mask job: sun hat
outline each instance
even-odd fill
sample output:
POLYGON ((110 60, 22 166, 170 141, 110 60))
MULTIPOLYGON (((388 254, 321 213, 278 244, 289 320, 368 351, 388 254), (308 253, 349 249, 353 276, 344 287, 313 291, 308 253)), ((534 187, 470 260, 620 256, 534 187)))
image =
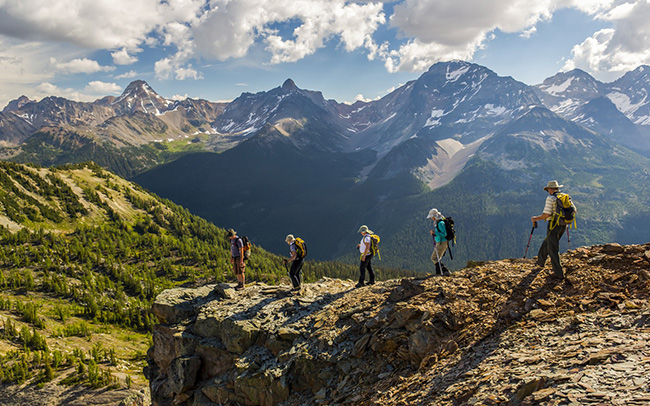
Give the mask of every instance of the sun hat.
POLYGON ((363 225, 359 228, 358 233, 365 233, 372 234, 374 233, 370 230, 369 230, 368 226, 364 225, 363 225))
POLYGON ((285 241, 286 242, 291 242, 295 241, 294 235, 290 234, 286 236, 285 241))
POLYGON ((227 230, 227 233, 228 237, 232 237, 236 236, 236 231, 233 229, 231 228, 227 230))
POLYGON ((432 218, 438 219, 442 218, 442 215, 437 209, 433 208, 429 211, 427 218, 428 219, 434 219, 432 218))
POLYGON ((558 189, 564 186, 565 185, 559 185, 558 181, 557 180, 553 180, 548 182, 546 187, 544 187, 545 192, 546 191, 549 189, 558 189))

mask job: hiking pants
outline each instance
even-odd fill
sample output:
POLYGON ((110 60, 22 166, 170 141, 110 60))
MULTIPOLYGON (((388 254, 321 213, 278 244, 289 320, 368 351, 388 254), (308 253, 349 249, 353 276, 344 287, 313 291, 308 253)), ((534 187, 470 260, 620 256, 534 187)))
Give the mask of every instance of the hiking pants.
POLYGON ((301 270, 304 262, 304 258, 296 258, 292 263, 289 273, 290 278, 293 288, 299 288, 301 285, 301 270))
POLYGON ((547 227, 547 235, 540 247, 538 254, 537 265, 543 267, 548 257, 550 256, 552 266, 555 277, 564 277, 559 255, 559 242, 566 229, 566 225, 556 225, 551 231, 550 226, 551 222, 549 220, 547 227))
POLYGON ((441 260, 448 247, 448 241, 443 241, 441 242, 436 242, 433 253, 432 252, 431 259, 435 265, 438 263, 438 257, 441 260))
POLYGON ((366 255, 365 260, 360 261, 360 274, 359 283, 364 283, 365 277, 366 269, 368 270, 369 278, 369 283, 374 283, 375 281, 375 274, 373 269, 372 268, 371 261, 373 254, 370 254, 366 255))

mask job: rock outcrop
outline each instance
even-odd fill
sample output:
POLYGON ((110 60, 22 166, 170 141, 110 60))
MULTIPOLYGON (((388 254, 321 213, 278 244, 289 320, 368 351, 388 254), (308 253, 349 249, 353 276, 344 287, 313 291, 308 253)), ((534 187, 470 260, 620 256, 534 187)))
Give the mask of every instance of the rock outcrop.
POLYGON ((567 278, 555 280, 549 270, 537 270, 532 260, 515 259, 473 264, 449 277, 423 277, 382 282, 355 290, 353 282, 329 279, 306 285, 301 296, 290 296, 287 286, 250 285, 245 291, 236 292, 227 284, 164 291, 157 299, 152 311, 164 322, 155 328, 147 369, 153 405, 335 405, 352 404, 356 405, 559 404, 650 404, 650 271, 650 244, 627 246, 611 244, 573 250, 562 256, 567 278))

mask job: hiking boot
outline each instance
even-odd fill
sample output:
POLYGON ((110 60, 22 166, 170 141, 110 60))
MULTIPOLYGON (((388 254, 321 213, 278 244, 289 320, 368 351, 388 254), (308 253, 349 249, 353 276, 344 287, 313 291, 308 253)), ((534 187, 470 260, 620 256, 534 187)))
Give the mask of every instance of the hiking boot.
POLYGON ((437 263, 436 262, 435 267, 434 275, 441 275, 443 274, 439 263, 437 263))
POLYGON ((365 283, 364 282, 360 282, 356 284, 355 287, 356 288, 364 287, 365 285, 365 283))
POLYGON ((442 268, 442 272, 441 272, 443 276, 450 276, 450 272, 446 266, 442 265, 441 268, 442 268))
POLYGON ((366 284, 369 285, 374 285, 375 283, 375 281, 370 281, 366 284))
POLYGON ((244 289, 245 288, 244 284, 240 283, 238 283, 238 284, 235 288, 236 291, 239 291, 244 289))

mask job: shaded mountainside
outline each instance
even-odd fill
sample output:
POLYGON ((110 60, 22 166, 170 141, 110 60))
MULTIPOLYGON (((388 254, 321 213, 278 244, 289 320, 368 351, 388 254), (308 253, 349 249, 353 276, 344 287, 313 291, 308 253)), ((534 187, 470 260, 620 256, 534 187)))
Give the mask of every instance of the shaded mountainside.
MULTIPOLYGON (((151 330, 157 319, 150 311, 153 300, 163 290, 178 286, 193 286, 234 280, 230 263, 230 247, 225 231, 170 202, 149 194, 137 186, 91 163, 49 169, 6 162, 0 162, 0 403, 23 406, 84 405, 100 404, 107 405, 136 406, 148 404, 145 379, 142 374, 145 353, 150 343, 151 330)), ((255 245, 247 269, 247 280, 276 284, 289 279, 280 259, 255 245)), ((308 260, 304 268, 304 281, 315 281, 323 276, 354 277, 357 272, 354 267, 332 263, 320 263, 308 260)), ((397 270, 380 271, 380 279, 405 274, 397 270)))
POLYGON ((324 279, 306 286, 303 296, 288 295, 288 286, 274 287, 259 284, 237 294, 226 285, 209 285, 196 289, 171 289, 158 296, 152 310, 163 323, 154 328, 153 344, 148 353, 148 369, 153 405, 298 405, 313 404, 398 405, 519 404, 525 405, 602 404, 647 404, 650 400, 650 303, 650 244, 625 246, 610 244, 576 249, 562 255, 567 280, 552 279, 549 270, 536 270, 532 260, 514 259, 472 264, 448 277, 409 278, 384 282, 354 290, 352 282, 324 279))

